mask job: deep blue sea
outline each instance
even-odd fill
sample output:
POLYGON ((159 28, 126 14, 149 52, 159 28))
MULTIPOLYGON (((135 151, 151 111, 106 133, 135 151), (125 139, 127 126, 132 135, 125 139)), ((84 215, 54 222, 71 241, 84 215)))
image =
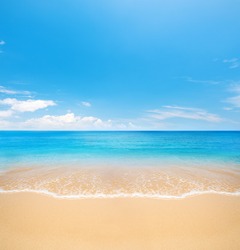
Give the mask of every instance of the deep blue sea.
POLYGON ((102 195, 109 194, 113 195, 120 194, 126 195, 130 193, 158 195, 177 195, 185 193, 205 191, 224 192, 240 192, 240 132, 195 132, 191 131, 181 132, 140 131, 128 132, 107 132, 39 131, 1 131, 0 136, 0 167, 2 174, 0 180, 0 188, 4 190, 40 190, 62 194, 78 195, 95 194, 102 195), (99 170, 93 170, 93 166, 106 166, 104 173, 99 170), (61 190, 56 191, 53 187, 61 184, 61 190), (69 189, 70 183, 74 183, 74 188, 69 189), (53 173, 53 169, 58 169, 58 173, 53 173))

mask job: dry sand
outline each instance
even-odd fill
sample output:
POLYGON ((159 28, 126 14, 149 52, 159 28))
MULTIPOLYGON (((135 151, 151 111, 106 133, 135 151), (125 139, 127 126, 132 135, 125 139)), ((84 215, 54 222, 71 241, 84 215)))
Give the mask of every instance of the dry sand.
POLYGON ((240 197, 217 195, 203 195, 177 200, 169 200, 137 198, 93 199, 72 200, 60 199, 33 193, 13 193, 9 194, 0 194, 0 250, 17 249, 32 250, 45 249, 114 249, 142 249, 146 250, 153 249, 228 249, 240 249, 240 197))

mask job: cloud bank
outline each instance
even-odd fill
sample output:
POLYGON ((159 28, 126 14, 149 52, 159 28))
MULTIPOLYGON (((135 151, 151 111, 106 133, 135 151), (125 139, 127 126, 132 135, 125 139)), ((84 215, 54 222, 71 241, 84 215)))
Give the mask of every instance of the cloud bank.
POLYGON ((69 129, 94 129, 106 128, 104 129, 110 128, 112 124, 110 120, 106 121, 104 121, 99 118, 91 116, 81 117, 82 116, 77 116, 73 113, 66 113, 68 114, 58 116, 50 115, 46 115, 42 117, 27 120, 23 125, 28 128, 47 129, 64 129, 62 130, 69 129))

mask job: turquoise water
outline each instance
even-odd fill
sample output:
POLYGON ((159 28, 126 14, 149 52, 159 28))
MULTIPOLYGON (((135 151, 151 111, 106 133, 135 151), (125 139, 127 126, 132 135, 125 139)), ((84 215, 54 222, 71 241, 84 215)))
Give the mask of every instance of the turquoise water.
POLYGON ((0 192, 16 192, 23 191, 40 192, 57 196, 78 198, 113 197, 136 197, 181 198, 192 194, 213 193, 240 195, 240 132, 113 132, 37 132, 27 131, 23 132, 11 131, 0 132, 0 192))
POLYGON ((17 164, 36 163, 41 163, 49 164, 59 162, 96 161, 129 161, 134 162, 146 160, 160 162, 164 160, 179 160, 181 161, 190 160, 194 161, 203 160, 229 162, 240 164, 240 132, 32 132, 28 131, 24 132, 5 132, 0 132, 0 168, 10 167, 17 164))

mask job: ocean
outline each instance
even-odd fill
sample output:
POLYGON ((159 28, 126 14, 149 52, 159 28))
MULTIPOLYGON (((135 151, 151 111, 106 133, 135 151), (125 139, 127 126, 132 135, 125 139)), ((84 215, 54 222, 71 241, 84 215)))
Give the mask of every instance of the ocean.
POLYGON ((0 192, 40 192, 61 198, 96 198, 129 197, 170 198, 179 198, 204 193, 219 193, 231 195, 240 195, 240 132, 234 131, 141 131, 90 131, 0 131, 0 192))

